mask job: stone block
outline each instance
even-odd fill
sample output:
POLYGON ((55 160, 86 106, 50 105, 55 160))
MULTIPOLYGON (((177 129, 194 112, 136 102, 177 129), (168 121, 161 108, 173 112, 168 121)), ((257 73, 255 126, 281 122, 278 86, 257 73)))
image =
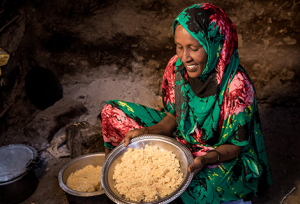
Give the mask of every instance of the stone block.
POLYGON ((24 129, 24 133, 28 140, 32 143, 42 143, 44 142, 49 143, 53 138, 53 137, 57 131, 74 121, 79 117, 87 112, 87 109, 82 103, 70 98, 63 98, 57 102, 52 106, 39 113, 24 129))
POLYGON ((66 145, 70 152, 72 158, 73 157, 74 158, 84 154, 100 152, 104 152, 104 145, 101 128, 97 126, 93 126, 88 123, 84 121, 77 124, 73 125, 72 125, 66 128, 66 145))

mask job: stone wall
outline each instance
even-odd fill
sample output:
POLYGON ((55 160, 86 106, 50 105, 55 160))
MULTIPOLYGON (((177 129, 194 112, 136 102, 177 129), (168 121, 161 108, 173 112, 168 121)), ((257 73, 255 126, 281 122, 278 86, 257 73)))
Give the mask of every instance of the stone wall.
MULTIPOLYGON (((138 1, 106 0, 34 0, 22 2, 15 0, 4 0, 2 4, 3 9, 0 14, 0 47, 8 52, 11 56, 8 64, 2 68, 5 84, 1 87, 0 98, 1 110, 10 104, 28 107, 26 113, 22 112, 24 117, 34 111, 24 92, 24 78, 29 69, 29 58, 35 58, 39 65, 51 69, 66 85, 68 76, 80 76, 88 72, 99 71, 103 73, 102 77, 117 77, 125 79, 132 75, 140 83, 159 95, 162 76, 168 60, 175 54, 175 50, 171 28, 172 23, 176 16, 186 7, 198 2, 190 0, 142 0, 138 1)), ((256 87, 258 102, 263 103, 270 103, 276 105, 298 106, 300 102, 299 58, 300 6, 299 2, 285 0, 275 1, 260 1, 256 0, 242 1, 235 0, 221 1, 206 1, 222 8, 236 25, 239 39, 239 53, 241 62, 252 78, 256 87)))

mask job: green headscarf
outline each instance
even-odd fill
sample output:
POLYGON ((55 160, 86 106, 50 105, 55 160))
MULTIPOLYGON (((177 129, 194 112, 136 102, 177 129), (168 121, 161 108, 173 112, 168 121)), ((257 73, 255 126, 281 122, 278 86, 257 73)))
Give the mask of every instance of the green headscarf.
POLYGON ((173 35, 178 24, 182 25, 204 48, 208 56, 206 67, 201 75, 195 79, 188 77, 182 61, 178 58, 176 62, 175 73, 175 110, 171 110, 174 104, 168 104, 166 110, 174 114, 176 109, 178 124, 177 133, 178 140, 189 144, 194 156, 201 156, 197 153, 203 147, 217 147, 223 144, 233 144, 244 147, 239 156, 244 162, 244 168, 246 169, 245 184, 256 192, 258 183, 263 183, 262 188, 272 184, 272 180, 266 155, 264 143, 260 125, 255 92, 252 81, 243 68, 239 65, 238 44, 237 32, 235 26, 225 13, 219 8, 210 4, 195 4, 180 13, 173 23, 173 35), (223 96, 229 93, 229 86, 235 85, 232 81, 237 72, 243 73, 246 78, 242 82, 248 91, 245 96, 242 89, 237 89, 233 99, 231 95, 223 96), (224 115, 221 114, 224 107, 224 98, 228 104, 233 103, 234 105, 234 100, 244 100, 242 106, 232 107, 230 114, 224 115))

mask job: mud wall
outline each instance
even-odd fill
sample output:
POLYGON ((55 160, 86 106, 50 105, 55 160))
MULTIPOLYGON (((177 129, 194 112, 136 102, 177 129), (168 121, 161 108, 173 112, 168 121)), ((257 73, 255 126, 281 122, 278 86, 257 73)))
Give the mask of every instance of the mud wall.
MULTIPOLYGON (((28 1, 4 0, 1 5, 0 22, 0 47, 8 52, 11 56, 8 64, 2 68, 2 77, 4 81, 0 89, 1 111, 10 104, 26 106, 30 106, 24 90, 24 77, 30 68, 29 59, 34 58, 42 66, 51 69, 61 80, 68 75, 81 75, 87 72, 102 69, 104 76, 120 77, 125 78, 131 75, 157 94, 161 94, 160 89, 161 81, 165 66, 170 58, 175 54, 175 50, 171 28, 174 18, 186 7, 199 2, 190 0, 142 0, 138 1, 106 0, 33 0, 28 1), (108 68, 104 65, 113 65, 114 68, 108 68)), ((232 0, 224 1, 206 1, 212 3, 223 9, 236 25, 239 39, 239 52, 241 63, 253 79, 257 92, 258 103, 270 103, 276 105, 299 106, 300 102, 299 58, 300 6, 299 2, 283 0, 277 1, 270 0, 262 1, 255 0, 243 1, 232 0)), ((30 113, 30 109, 23 115, 30 113)))

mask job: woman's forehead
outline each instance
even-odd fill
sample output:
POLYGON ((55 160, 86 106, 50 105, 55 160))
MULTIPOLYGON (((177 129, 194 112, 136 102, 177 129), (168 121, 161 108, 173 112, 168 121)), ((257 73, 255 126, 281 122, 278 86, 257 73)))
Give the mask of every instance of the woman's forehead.
POLYGON ((200 45, 200 44, 197 39, 194 38, 187 30, 182 27, 184 26, 178 25, 175 30, 175 34, 174 39, 175 39, 175 43, 182 43, 194 45, 200 45))

